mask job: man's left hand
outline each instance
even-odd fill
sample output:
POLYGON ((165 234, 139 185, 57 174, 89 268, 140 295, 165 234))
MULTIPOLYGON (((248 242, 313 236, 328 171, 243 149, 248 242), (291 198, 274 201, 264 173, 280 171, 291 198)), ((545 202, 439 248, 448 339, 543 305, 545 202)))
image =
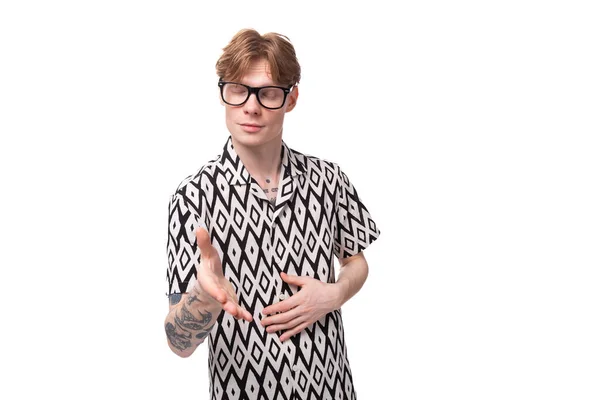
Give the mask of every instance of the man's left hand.
POLYGON ((265 315, 275 314, 262 319, 261 324, 266 327, 267 332, 286 331, 280 338, 281 342, 286 340, 298 333, 318 320, 328 313, 340 308, 341 298, 340 288, 335 284, 327 283, 311 277, 303 276, 294 276, 288 275, 282 272, 281 276, 284 281, 290 284, 298 286, 302 289, 292 296, 284 300, 263 309, 262 313, 265 315))

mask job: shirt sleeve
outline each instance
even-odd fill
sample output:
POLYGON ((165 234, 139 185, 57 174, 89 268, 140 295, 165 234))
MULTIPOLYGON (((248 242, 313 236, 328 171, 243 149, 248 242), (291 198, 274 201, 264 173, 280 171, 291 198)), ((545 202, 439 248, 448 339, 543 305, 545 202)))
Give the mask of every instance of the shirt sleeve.
POLYGON ((335 255, 339 258, 346 258, 357 254, 362 251, 378 238, 380 231, 377 226, 366 207, 362 202, 355 188, 346 175, 336 164, 338 180, 337 186, 336 211, 337 224, 335 236, 334 249, 335 255))
POLYGON ((202 217, 201 202, 197 195, 191 194, 184 188, 179 188, 171 198, 169 205, 167 248, 166 246, 168 264, 167 273, 167 295, 178 293, 185 293, 192 289, 195 282, 197 267, 200 261, 200 252, 197 245, 195 231, 200 225, 207 229, 202 217))

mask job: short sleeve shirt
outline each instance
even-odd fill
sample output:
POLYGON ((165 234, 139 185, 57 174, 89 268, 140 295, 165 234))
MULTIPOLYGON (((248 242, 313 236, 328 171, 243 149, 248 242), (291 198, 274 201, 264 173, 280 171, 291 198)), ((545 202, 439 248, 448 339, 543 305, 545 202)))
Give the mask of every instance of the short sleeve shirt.
POLYGON ((341 309, 331 312, 282 344, 278 338, 283 332, 268 333, 260 323, 263 308, 294 295, 300 288, 283 281, 279 275, 282 271, 290 275, 307 276, 329 283, 335 283, 334 259, 350 257, 362 251, 379 236, 380 231, 346 175, 337 164, 292 150, 282 141, 279 188, 275 204, 271 203, 258 183, 251 177, 238 156, 229 137, 221 154, 180 183, 169 204, 167 252, 168 264, 167 274, 168 294, 189 292, 194 284, 200 255, 195 238, 195 231, 200 225, 208 231, 213 245, 221 257, 224 274, 231 282, 238 296, 240 304, 253 315, 253 322, 238 320, 222 311, 208 337, 210 399, 356 399, 345 341, 341 309))

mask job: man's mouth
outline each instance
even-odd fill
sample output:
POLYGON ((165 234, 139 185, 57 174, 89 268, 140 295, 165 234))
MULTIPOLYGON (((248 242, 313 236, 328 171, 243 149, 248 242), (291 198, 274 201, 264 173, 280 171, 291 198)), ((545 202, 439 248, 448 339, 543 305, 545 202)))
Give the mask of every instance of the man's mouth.
POLYGON ((245 132, 251 133, 258 132, 263 126, 257 124, 247 123, 242 123, 244 124, 240 124, 240 125, 245 132))

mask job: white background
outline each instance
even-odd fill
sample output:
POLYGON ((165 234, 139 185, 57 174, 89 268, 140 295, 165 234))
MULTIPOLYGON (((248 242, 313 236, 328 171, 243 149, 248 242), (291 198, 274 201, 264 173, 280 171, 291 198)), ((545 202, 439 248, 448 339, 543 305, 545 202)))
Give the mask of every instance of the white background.
POLYGON ((299 104, 285 119, 284 139, 293 149, 337 162, 351 179, 383 233, 365 252, 371 273, 362 291, 343 306, 348 348, 358 399, 600 399, 600 252, 599 171, 600 15, 591 1, 453 1, 385 2, 262 2, 138 1, 4 1, 0 7, 0 109, 2 325, 1 334, 2 398, 121 399, 208 399, 206 346, 187 359, 180 359, 168 349, 162 323, 169 307, 165 296, 167 204, 178 183, 220 152, 228 134, 218 99, 214 64, 231 37, 242 27, 284 33, 294 43, 302 68, 299 104))

